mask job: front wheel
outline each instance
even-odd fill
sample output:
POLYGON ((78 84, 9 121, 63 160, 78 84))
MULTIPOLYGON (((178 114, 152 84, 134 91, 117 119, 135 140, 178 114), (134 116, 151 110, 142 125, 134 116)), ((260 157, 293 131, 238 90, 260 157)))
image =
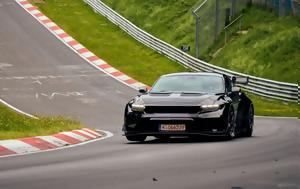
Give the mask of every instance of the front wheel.
POLYGON ((145 140, 147 136, 141 135, 135 135, 133 136, 126 136, 127 140, 130 141, 141 142, 145 141, 145 140))
POLYGON ((224 137, 228 140, 232 140, 231 139, 235 138, 236 134, 235 120, 234 117, 234 111, 232 107, 230 107, 228 114, 228 116, 226 120, 227 128, 228 128, 227 130, 226 137, 224 137))

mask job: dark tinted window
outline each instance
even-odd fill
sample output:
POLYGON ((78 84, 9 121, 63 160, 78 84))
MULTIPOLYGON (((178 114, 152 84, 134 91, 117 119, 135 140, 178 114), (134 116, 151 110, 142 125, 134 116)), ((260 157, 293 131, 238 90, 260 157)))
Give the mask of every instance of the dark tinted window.
POLYGON ((224 82, 223 78, 219 76, 201 75, 176 75, 172 76, 166 76, 162 77, 156 82, 151 91, 152 93, 161 92, 187 92, 194 93, 192 92, 199 93, 222 93, 225 91, 224 86, 224 82))

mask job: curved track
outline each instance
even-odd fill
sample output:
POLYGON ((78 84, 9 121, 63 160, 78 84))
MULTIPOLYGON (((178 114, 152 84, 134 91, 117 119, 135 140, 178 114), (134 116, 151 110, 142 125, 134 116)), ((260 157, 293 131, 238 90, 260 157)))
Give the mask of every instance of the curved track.
POLYGON ((159 141, 150 138, 147 142, 141 144, 129 143, 120 135, 122 122, 123 106, 137 92, 96 70, 60 42, 12 0, 0 0, 0 92, 1 98, 27 112, 45 115, 63 115, 78 119, 89 126, 114 132, 115 136, 106 140, 68 149, 22 156, 5 158, 0 158, 0 188, 26 188, 30 189, 39 188, 129 188, 230 188, 234 187, 251 188, 300 188, 299 162, 299 122, 295 119, 284 119, 256 118, 254 137, 238 139, 226 142, 209 140, 191 141, 184 139, 174 139, 168 142, 159 141))

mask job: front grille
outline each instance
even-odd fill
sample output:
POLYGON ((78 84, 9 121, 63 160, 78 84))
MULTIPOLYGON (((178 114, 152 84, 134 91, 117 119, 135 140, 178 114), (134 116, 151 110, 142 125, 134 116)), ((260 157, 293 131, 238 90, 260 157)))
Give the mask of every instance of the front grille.
POLYGON ((194 114, 199 112, 200 111, 200 107, 196 106, 146 106, 145 111, 147 113, 187 113, 194 114))

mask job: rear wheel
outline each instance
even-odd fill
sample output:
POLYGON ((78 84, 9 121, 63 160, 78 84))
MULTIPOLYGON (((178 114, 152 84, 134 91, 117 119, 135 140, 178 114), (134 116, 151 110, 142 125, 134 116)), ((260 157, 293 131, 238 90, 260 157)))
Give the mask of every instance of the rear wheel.
POLYGON ((243 125, 245 128, 245 133, 244 131, 243 136, 247 137, 251 137, 253 132, 254 118, 254 109, 252 103, 247 110, 246 113, 244 120, 243 125))
POLYGON ((141 135, 135 135, 133 136, 126 136, 127 140, 132 141, 141 142, 145 141, 145 140, 147 136, 141 135))

